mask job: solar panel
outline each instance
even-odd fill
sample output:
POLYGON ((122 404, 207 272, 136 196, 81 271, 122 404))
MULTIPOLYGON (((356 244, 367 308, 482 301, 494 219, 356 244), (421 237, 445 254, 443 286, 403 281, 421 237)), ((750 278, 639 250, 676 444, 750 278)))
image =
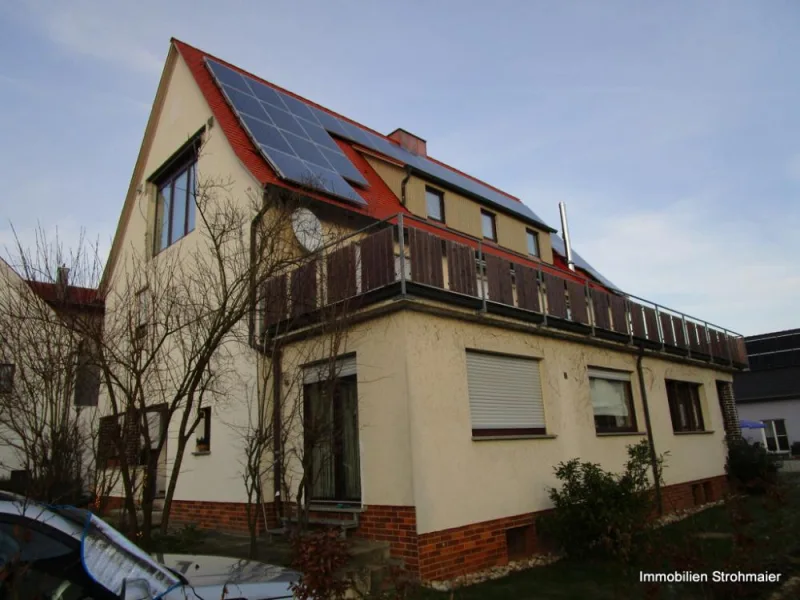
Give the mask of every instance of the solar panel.
MULTIPOLYGON (((247 111, 257 109, 245 95, 262 100, 260 107, 269 114, 273 124, 282 130, 313 141, 317 145, 333 150, 339 149, 328 134, 333 134, 382 153, 427 175, 468 194, 477 197, 506 211, 539 224, 546 224, 529 207, 477 181, 441 165, 425 157, 414 154, 383 137, 289 95, 274 89, 214 61, 206 58, 210 70, 239 114, 253 114, 247 111), (310 127, 318 123, 325 132, 310 127), (231 93, 231 87, 245 94, 231 93)), ((333 160, 323 152, 331 165, 342 177, 366 187, 367 183, 345 155, 333 160)))
POLYGON ((272 89, 250 78, 246 78, 231 69, 213 61, 206 59, 208 67, 224 95, 252 139, 267 160, 282 178, 310 187, 318 189, 360 205, 367 204, 344 178, 366 187, 368 183, 353 165, 322 126, 310 107, 285 94, 272 89))
MULTIPOLYGON (((619 288, 607 279, 595 269, 573 249, 572 254, 575 265, 591 275, 602 284, 609 288, 619 291, 619 288)), ((566 256, 566 249, 563 239, 553 232, 551 239, 552 248, 563 256, 566 256)))

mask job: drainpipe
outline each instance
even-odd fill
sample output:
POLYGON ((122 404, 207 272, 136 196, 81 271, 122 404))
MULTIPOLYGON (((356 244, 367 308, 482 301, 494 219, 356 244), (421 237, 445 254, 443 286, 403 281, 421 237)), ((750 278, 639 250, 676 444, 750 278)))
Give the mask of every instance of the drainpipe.
POLYGON ((280 521, 283 516, 283 511, 281 490, 282 470, 281 468, 283 451, 281 433, 281 422, 282 404, 281 400, 282 378, 282 349, 277 344, 272 354, 273 384, 273 462, 274 466, 273 471, 274 500, 275 504, 276 515, 280 521))
POLYGON ((406 174, 404 178, 401 183, 401 204, 406 207, 406 186, 411 176, 411 166, 407 164, 406 169, 406 174))
POLYGON ((658 471, 658 464, 651 424, 649 407, 643 373, 642 362, 644 355, 644 351, 642 347, 637 358, 637 372, 639 380, 646 425, 648 442, 650 453, 651 465, 654 477, 657 506, 659 516, 663 516, 663 506, 661 490, 661 484, 658 471))
POLYGON ((256 308, 256 298, 257 294, 256 287, 256 275, 254 267, 256 259, 256 232, 258 224, 269 208, 266 202, 266 187, 264 193, 263 206, 254 217, 251 222, 250 231, 250 296, 249 300, 251 308, 249 312, 248 323, 248 339, 250 347, 259 349, 256 343, 256 326, 255 322, 256 308))

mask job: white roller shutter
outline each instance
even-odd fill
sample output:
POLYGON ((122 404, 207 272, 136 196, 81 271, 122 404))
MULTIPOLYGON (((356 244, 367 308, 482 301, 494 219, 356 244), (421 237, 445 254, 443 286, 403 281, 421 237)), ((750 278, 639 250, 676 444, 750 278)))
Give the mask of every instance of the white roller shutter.
MULTIPOLYGON (((304 384, 310 384, 327 380, 331 374, 331 365, 329 360, 324 362, 309 366, 304 368, 304 384)), ((333 369, 336 378, 350 376, 356 374, 356 356, 353 355, 337 359, 333 369)))
POLYGON ((468 385, 472 425, 472 429, 519 429, 538 428, 545 429, 545 419, 539 369, 539 360, 495 355, 472 351, 467 351, 466 356, 467 361, 468 385))

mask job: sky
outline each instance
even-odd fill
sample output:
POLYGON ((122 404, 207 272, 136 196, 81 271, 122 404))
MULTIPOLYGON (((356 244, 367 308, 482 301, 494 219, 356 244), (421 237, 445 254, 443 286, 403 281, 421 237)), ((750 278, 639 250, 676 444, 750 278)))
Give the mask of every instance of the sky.
POLYGON ((573 247, 620 289, 747 335, 800 326, 800 34, 800 3, 792 1, 505 1, 261 1, 141 0, 8 1, 0 3, 0 179, 5 183, 0 208, 0 249, 13 242, 12 226, 26 244, 38 226, 70 245, 84 232, 105 251, 110 247, 171 38, 179 38, 385 134, 400 126, 426 139, 429 154, 519 197, 550 225, 559 229, 558 201, 566 201, 573 247))

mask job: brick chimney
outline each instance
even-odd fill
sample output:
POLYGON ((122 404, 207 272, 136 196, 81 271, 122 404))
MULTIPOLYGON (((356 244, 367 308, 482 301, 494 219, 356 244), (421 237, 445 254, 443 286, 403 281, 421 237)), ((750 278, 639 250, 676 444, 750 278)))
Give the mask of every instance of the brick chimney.
POLYGON ((389 138, 398 142, 402 148, 418 155, 427 156, 426 140, 423 139, 401 128, 399 128, 389 134, 389 138))

